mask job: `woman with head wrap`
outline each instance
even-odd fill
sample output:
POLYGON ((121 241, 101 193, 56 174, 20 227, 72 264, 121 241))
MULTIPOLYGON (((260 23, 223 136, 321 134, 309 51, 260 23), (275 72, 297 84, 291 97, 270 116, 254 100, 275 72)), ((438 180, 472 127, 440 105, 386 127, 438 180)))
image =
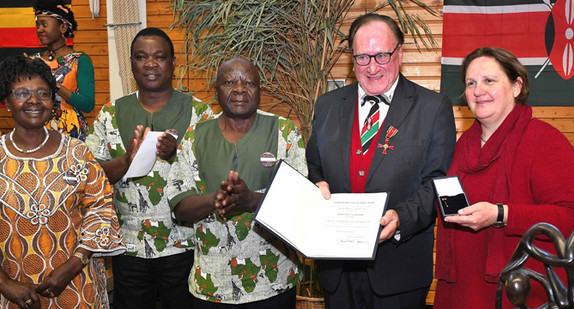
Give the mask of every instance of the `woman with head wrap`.
POLYGON ((32 55, 33 58, 40 58, 49 65, 57 82, 56 97, 49 127, 60 132, 85 141, 88 126, 83 113, 91 113, 95 104, 94 68, 88 56, 84 52, 74 50, 72 46, 66 45, 66 39, 75 37, 73 31, 77 30, 77 23, 73 13, 63 0, 38 0, 33 8, 36 16, 36 31, 40 43, 47 47, 46 51, 32 55))

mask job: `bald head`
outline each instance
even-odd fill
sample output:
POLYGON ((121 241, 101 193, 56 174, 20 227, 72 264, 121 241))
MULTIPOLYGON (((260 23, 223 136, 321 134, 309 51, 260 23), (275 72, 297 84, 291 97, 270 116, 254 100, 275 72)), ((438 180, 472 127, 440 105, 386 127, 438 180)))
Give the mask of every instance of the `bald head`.
POLYGON ((219 77, 223 74, 229 70, 232 70, 241 68, 246 71, 250 71, 254 72, 256 76, 259 84, 260 78, 257 69, 253 63, 243 58, 233 58, 226 61, 222 63, 218 70, 216 78, 216 86, 219 81, 219 77))
POLYGON ((260 101, 260 76, 255 66, 248 60, 241 58, 233 58, 223 63, 220 67, 217 74, 215 88, 215 96, 219 103, 225 115, 230 118, 249 118, 254 116, 260 101))

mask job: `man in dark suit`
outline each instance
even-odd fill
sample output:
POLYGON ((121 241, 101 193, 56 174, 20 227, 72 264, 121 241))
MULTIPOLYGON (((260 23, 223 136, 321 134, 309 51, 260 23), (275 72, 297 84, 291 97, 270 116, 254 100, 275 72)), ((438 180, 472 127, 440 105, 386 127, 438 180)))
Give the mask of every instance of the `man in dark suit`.
POLYGON ((432 279, 433 257, 433 226, 436 216, 435 199, 431 179, 445 175, 452 159, 456 134, 451 102, 448 98, 407 80, 399 71, 402 60, 404 36, 397 24, 388 16, 369 14, 356 19, 350 28, 349 41, 354 60, 354 71, 358 82, 323 95, 316 102, 312 133, 306 149, 310 180, 317 184, 325 198, 330 198, 330 193, 367 192, 389 192, 388 209, 380 220, 382 227, 375 261, 318 261, 319 281, 324 289, 327 308, 425 308, 425 301, 432 279))

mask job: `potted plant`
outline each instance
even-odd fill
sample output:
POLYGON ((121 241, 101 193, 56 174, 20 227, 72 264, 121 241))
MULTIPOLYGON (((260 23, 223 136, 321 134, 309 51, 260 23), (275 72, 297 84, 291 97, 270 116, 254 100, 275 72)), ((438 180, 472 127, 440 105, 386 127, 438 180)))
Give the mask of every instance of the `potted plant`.
MULTIPOLYGON (((171 27, 184 30, 183 54, 185 58, 182 75, 203 74, 209 81, 209 86, 214 83, 217 70, 221 63, 231 57, 244 57, 253 62, 261 73, 261 88, 277 100, 275 104, 286 104, 296 114, 305 143, 310 135, 314 103, 318 97, 327 91, 327 81, 332 68, 339 58, 347 49, 344 42, 346 35, 341 30, 344 22, 348 21, 347 15, 356 0, 300 0, 296 1, 274 0, 265 0, 209 1, 171 0, 170 4, 174 12, 175 20, 171 27)), ((388 5, 392 7, 404 32, 413 36, 418 47, 420 41, 427 47, 437 47, 430 29, 422 18, 415 14, 409 14, 400 0, 389 0, 370 11, 376 11, 388 5)), ((426 9, 433 14, 438 14, 424 3, 418 0, 408 0, 426 9)))
POLYGON ((297 309, 315 309, 324 308, 323 292, 316 278, 316 264, 311 260, 302 259, 303 265, 304 280, 297 286, 297 309))

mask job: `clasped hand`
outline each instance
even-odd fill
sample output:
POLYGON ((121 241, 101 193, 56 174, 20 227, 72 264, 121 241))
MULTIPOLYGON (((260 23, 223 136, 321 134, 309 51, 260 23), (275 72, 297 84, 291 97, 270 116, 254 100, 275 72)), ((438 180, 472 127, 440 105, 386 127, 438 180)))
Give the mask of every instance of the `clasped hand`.
POLYGON ((21 308, 30 308, 37 309, 41 308, 40 298, 36 292, 37 285, 30 283, 25 283, 9 279, 1 287, 1 292, 3 296, 12 302, 16 304, 21 308))
POLYGON ((254 209, 253 205, 257 205, 255 195, 247 186, 245 182, 240 178, 237 172, 231 170, 228 174, 227 179, 222 181, 220 186, 215 194, 214 205, 216 210, 223 219, 227 219, 226 215, 232 212, 237 213, 248 211, 252 212, 254 209))
POLYGON ((68 261, 54 269, 40 284, 25 283, 10 279, 5 284, 2 288, 2 294, 8 299, 19 306, 20 308, 35 309, 41 308, 41 303, 39 295, 49 298, 53 298, 59 296, 66 287, 79 272, 81 269, 81 262, 79 266, 68 260, 68 261))

